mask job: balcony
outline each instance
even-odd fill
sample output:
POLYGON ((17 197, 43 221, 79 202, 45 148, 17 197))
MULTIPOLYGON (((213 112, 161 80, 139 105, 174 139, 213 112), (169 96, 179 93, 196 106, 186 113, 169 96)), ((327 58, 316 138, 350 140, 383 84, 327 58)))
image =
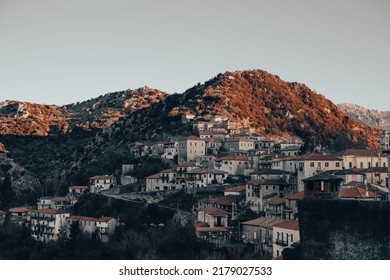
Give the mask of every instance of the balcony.
POLYGON ((276 242, 275 243, 281 246, 287 247, 288 246, 288 242, 280 239, 276 239, 276 242))

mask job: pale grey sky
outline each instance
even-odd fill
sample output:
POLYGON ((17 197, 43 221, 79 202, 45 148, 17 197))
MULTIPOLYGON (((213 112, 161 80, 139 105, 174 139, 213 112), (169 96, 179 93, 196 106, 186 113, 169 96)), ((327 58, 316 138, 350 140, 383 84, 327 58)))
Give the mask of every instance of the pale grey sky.
POLYGON ((118 0, 0 0, 0 101, 9 99, 59 105, 88 99, 110 92, 141 87, 145 85, 172 93, 182 92, 197 83, 206 81, 221 72, 251 69, 263 69, 288 81, 303 82, 336 103, 351 102, 371 108, 390 111, 390 94, 388 85, 390 80, 390 0, 365 1, 355 0, 341 1, 291 0, 279 1, 243 0, 200 0, 196 1, 174 0, 148 0, 140 1, 118 0))

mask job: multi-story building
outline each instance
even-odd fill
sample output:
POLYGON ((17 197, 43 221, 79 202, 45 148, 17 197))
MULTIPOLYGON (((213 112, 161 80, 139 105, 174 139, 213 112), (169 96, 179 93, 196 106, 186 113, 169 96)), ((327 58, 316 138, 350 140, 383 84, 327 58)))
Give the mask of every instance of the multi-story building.
POLYGON ((300 240, 299 229, 299 224, 298 220, 286 220, 274 225, 273 228, 273 238, 272 236, 273 244, 273 258, 281 256, 284 249, 290 246, 294 243, 300 240))
POLYGON ((249 169, 249 160, 248 156, 224 156, 226 157, 221 157, 216 159, 215 162, 215 166, 218 170, 226 172, 231 175, 243 175, 247 173, 249 174, 249 173, 253 171, 253 169, 249 169))
POLYGON ((228 139, 225 141, 224 148, 228 151, 247 151, 253 149, 254 149, 254 140, 250 139, 242 138, 231 138, 233 139, 228 139))
POLYGON ((44 242, 55 241, 61 238, 66 238, 66 218, 70 216, 70 214, 60 210, 43 208, 45 209, 33 210, 31 212, 31 234, 34 239, 44 242))
POLYGON ((104 217, 98 218, 83 216, 71 216, 67 218, 67 237, 71 239, 73 232, 73 227, 77 226, 77 230, 89 238, 94 238, 103 242, 107 242, 111 237, 115 231, 117 224, 117 220, 112 217, 104 217))
POLYGON ((228 173, 223 171, 218 170, 209 168, 197 168, 185 173, 186 188, 195 188, 204 187, 215 184, 220 184, 224 183, 228 175, 228 173))
POLYGON ((303 199, 304 197, 304 192, 302 191, 303 192, 299 192, 286 196, 285 199, 285 205, 284 210, 285 214, 284 215, 285 219, 293 220, 297 220, 298 218, 298 201, 303 199))
POLYGON ((358 168, 362 169, 366 168, 377 167, 381 167, 388 168, 388 160, 385 154, 376 152, 372 150, 366 149, 348 149, 343 151, 336 153, 334 155, 343 159, 343 165, 345 169, 358 168))
POLYGON ((182 164, 181 163, 194 161, 197 156, 200 156, 205 155, 206 151, 206 144, 204 140, 199 138, 200 137, 193 136, 189 136, 189 137, 182 139, 178 141, 178 164, 182 164))

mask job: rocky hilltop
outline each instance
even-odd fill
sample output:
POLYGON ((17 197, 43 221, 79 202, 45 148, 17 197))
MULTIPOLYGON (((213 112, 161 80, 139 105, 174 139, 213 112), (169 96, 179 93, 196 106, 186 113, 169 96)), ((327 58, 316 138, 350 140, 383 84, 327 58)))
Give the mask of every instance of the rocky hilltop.
POLYGON ((110 93, 102 96, 79 103, 75 103, 64 106, 48 105, 37 104, 26 102, 12 101, 8 100, 0 103, 0 134, 7 135, 23 135, 46 136, 56 134, 63 134, 68 133, 76 127, 86 130, 107 128, 120 118, 135 111, 148 107, 153 103, 161 101, 167 94, 163 92, 146 87, 133 90, 128 90, 110 93))
POLYGON ((380 111, 366 108, 355 104, 348 103, 338 104, 339 109, 345 114, 359 122, 364 125, 376 128, 390 131, 390 111, 380 111))

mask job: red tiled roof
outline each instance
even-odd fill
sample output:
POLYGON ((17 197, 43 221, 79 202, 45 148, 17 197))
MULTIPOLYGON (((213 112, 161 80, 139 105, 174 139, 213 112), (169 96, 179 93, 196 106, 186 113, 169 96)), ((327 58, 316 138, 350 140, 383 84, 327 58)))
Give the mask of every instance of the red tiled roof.
POLYGON ((102 217, 97 220, 100 222, 108 222, 113 219, 115 218, 112 217, 102 217))
POLYGON ((271 200, 267 202, 266 203, 266 204, 273 205, 278 205, 285 204, 285 199, 283 198, 278 198, 271 200))
POLYGON ((233 195, 226 195, 228 196, 223 196, 215 199, 215 203, 218 204, 223 205, 230 206, 237 201, 237 196, 233 195))
POLYGON ((352 188, 343 189, 341 192, 341 198, 346 198, 365 199, 374 199, 376 196, 374 192, 370 191, 360 187, 350 187, 352 188))
POLYGON ((169 169, 165 169, 167 170, 160 171, 160 173, 176 173, 176 168, 171 168, 169 169))
POLYGON ((97 221, 98 219, 93 217, 83 216, 71 216, 66 218, 68 219, 66 220, 77 220, 81 221, 79 220, 86 221, 97 221))
POLYGON ((268 218, 263 217, 259 218, 247 221, 240 223, 243 225, 256 226, 270 228, 274 225, 279 223, 284 220, 282 220, 277 218, 268 218))
POLYGON ((298 220, 286 220, 274 225, 273 227, 281 228, 285 229, 294 230, 299 230, 299 224, 298 220))
POLYGON ((241 192, 246 190, 246 186, 244 185, 240 185, 242 186, 238 186, 230 187, 224 190, 226 191, 223 192, 241 192))
POLYGON ((204 140, 196 136, 190 136, 184 139, 184 140, 199 141, 204 141, 204 140))
POLYGON ((160 179, 160 173, 156 173, 156 174, 151 175, 145 178, 148 179, 160 179))
POLYGON ((302 192, 298 192, 287 196, 285 198, 289 200, 302 200, 304 197, 304 191, 300 191, 302 192))
MULTIPOLYGON (((346 150, 333 154, 336 156, 350 156, 365 157, 378 156, 378 153, 378 152, 372 150, 366 149, 346 149, 346 150)), ((385 155, 381 153, 379 155, 380 156, 384 157, 385 155)))
POLYGON ((176 166, 178 167, 195 167, 197 166, 193 163, 185 162, 187 163, 183 163, 176 166))
POLYGON ((229 214, 226 211, 210 206, 205 208, 199 209, 199 211, 202 211, 210 215, 215 216, 226 216, 229 214))
POLYGON ((11 213, 23 213, 31 211, 28 208, 24 207, 14 207, 16 208, 12 208, 8 210, 11 213))
POLYGON ((91 180, 100 180, 113 179, 113 176, 111 175, 96 175, 98 176, 94 176, 89 179, 91 180))
POLYGON ((41 208, 43 209, 35 210, 30 211, 34 213, 49 214, 62 214, 66 212, 59 210, 55 209, 41 208))
POLYGON ((323 160, 330 161, 342 161, 343 159, 334 155, 326 155, 314 153, 309 154, 305 155, 304 155, 298 158, 305 160, 310 161, 308 160, 321 161, 325 161, 323 160))

